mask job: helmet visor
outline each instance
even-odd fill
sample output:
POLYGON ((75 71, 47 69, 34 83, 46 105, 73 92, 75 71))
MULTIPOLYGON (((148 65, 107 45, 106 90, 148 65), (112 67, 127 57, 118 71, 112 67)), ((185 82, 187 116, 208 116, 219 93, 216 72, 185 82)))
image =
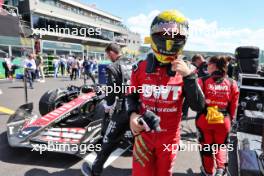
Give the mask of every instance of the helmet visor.
POLYGON ((152 34, 152 38, 153 44, 155 44, 157 51, 155 52, 157 52, 164 55, 175 55, 180 51, 178 50, 182 49, 186 41, 186 36, 180 35, 179 34, 175 36, 170 35, 166 33, 160 32, 158 33, 152 34))

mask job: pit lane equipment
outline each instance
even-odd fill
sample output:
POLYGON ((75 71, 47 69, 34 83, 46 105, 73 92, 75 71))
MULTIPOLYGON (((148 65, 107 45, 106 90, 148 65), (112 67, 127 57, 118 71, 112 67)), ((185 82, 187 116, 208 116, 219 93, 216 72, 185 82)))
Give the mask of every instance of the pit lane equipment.
POLYGON ((261 148, 263 131, 264 117, 264 78, 257 74, 258 66, 259 48, 255 47, 240 47, 236 49, 236 57, 238 61, 239 72, 238 79, 238 83, 240 92, 239 103, 237 114, 237 141, 238 171, 238 175, 243 176, 263 175, 263 151, 261 148))

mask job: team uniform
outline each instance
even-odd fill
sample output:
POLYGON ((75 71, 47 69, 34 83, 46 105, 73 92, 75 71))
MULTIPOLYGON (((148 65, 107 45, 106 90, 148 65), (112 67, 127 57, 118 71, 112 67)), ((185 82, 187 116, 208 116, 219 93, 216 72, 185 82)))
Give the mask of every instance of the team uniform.
POLYGON ((227 148, 222 145, 221 144, 228 144, 228 136, 231 129, 231 123, 234 119, 236 115, 236 111, 238 103, 239 95, 237 84, 234 80, 223 76, 217 72, 215 72, 210 76, 199 79, 199 83, 204 93, 207 110, 203 113, 199 114, 196 120, 196 125, 198 129, 199 133, 199 143, 203 146, 203 150, 201 150, 201 154, 203 169, 208 175, 212 175, 214 171, 214 160, 216 161, 217 169, 225 169, 227 162, 227 148), (208 119, 208 113, 216 113, 224 116, 223 118, 219 118, 215 121, 208 119), (208 146, 212 146, 214 143, 214 147, 219 146, 216 151, 208 150, 208 146), (219 151, 220 145, 223 147, 219 151))
POLYGON ((131 89, 132 93, 128 96, 128 113, 135 112, 142 114, 147 110, 153 111, 157 115, 160 117, 161 132, 142 132, 139 136, 135 137, 135 141, 133 153, 133 167, 132 176, 149 176, 158 175, 167 176, 172 175, 172 166, 173 166, 177 151, 173 148, 173 144, 178 144, 180 139, 180 124, 182 113, 182 107, 183 97, 187 98, 192 109, 198 111, 203 109, 204 102, 203 95, 196 79, 196 75, 192 74, 184 78, 177 73, 170 72, 170 64, 157 64, 154 70, 149 71, 149 65, 153 65, 149 59, 155 57, 153 54, 149 54, 147 59, 141 62, 136 66, 134 67, 131 78, 131 89))
MULTIPOLYGON (((82 170, 85 175, 94 176, 99 176, 103 171, 103 166, 106 161, 110 155, 119 145, 121 140, 124 136, 125 132, 129 130, 129 119, 127 114, 125 100, 125 96, 124 92, 117 93, 113 91, 111 93, 109 90, 109 94, 105 96, 105 101, 104 106, 105 110, 109 110, 113 111, 112 114, 106 112, 102 127, 102 134, 103 138, 101 144, 101 151, 97 153, 97 156, 91 168, 87 162, 83 164, 82 170)), ((114 90, 115 85, 120 88, 123 86, 125 86, 129 78, 129 76, 126 72, 124 64, 126 58, 121 57, 116 61, 107 66, 106 71, 106 76, 107 88, 114 90)))

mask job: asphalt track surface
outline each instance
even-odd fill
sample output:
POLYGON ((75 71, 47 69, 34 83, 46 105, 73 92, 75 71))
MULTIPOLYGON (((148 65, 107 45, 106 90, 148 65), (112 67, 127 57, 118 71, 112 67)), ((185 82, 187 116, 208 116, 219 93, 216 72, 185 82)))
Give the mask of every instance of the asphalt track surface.
MULTIPOLYGON (((42 155, 37 152, 33 152, 29 149, 21 148, 13 148, 9 147, 6 136, 6 123, 9 117, 10 116, 0 112, 0 176, 23 176, 21 175, 30 176, 78 176, 82 175, 80 167, 84 160, 80 158, 71 155, 45 152, 42 155)), ((2 92, 0 95, 0 107, 8 108, 15 111, 20 105, 25 103, 23 84, 21 81, 9 82, 0 81, 0 88, 2 92)), ((178 154, 174 168, 174 176, 186 176, 199 175, 201 163, 198 151, 189 152, 191 151, 180 151, 178 154)), ((29 102, 34 102, 34 112, 38 113, 38 101, 42 94, 48 90, 73 84, 81 86, 83 82, 82 80, 71 81, 67 78, 48 78, 45 83, 34 83, 34 90, 28 90, 28 95, 29 102)), ((129 153, 127 153, 120 157, 104 170, 103 176, 126 176, 131 175, 132 158, 129 153)), ((188 142, 195 143, 195 133, 194 120, 189 120, 182 123, 182 134, 184 143, 188 142)), ((190 118, 195 116, 195 112, 189 112, 190 118)), ((232 173, 232 176, 236 176, 237 175, 232 173)))

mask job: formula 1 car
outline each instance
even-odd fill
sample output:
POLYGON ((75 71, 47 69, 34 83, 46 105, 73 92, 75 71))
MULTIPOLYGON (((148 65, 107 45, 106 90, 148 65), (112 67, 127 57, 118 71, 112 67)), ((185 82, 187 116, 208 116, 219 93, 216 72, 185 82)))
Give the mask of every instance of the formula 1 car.
POLYGON ((41 98, 39 102, 39 109, 41 116, 36 115, 32 112, 33 108, 33 103, 25 104, 19 107, 13 115, 11 115, 7 123, 7 134, 9 145, 13 147, 24 147, 33 148, 37 151, 43 150, 44 145, 46 150, 51 151, 60 152, 78 155, 82 154, 80 150, 80 145, 90 146, 90 144, 97 145, 102 137, 101 132, 105 116, 103 104, 104 95, 96 93, 95 88, 86 86, 79 87, 73 86, 68 86, 70 87, 52 90, 45 93, 41 98), (57 147, 59 144, 68 145, 64 149, 57 147), (53 144, 52 148, 49 144, 53 144))

